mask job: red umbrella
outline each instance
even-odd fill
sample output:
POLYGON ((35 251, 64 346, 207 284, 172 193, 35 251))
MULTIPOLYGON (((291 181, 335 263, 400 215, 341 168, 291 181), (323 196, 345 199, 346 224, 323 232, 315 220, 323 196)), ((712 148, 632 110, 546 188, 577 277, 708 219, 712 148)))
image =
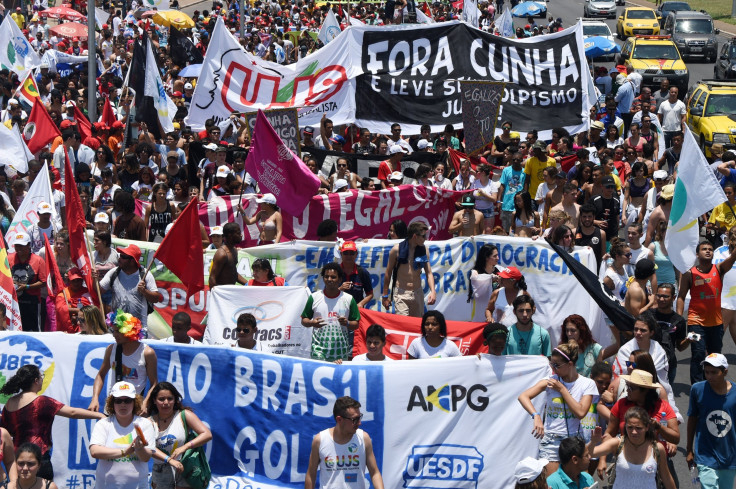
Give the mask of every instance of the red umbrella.
POLYGON ((60 24, 50 29, 50 32, 54 35, 71 39, 75 37, 79 38, 80 41, 87 41, 88 26, 75 22, 70 22, 68 23, 60 24))
POLYGON ((86 22, 87 20, 86 16, 73 9, 61 6, 63 7, 52 7, 47 9, 42 12, 42 15, 45 15, 49 17, 58 19, 58 18, 75 21, 79 21, 86 22))

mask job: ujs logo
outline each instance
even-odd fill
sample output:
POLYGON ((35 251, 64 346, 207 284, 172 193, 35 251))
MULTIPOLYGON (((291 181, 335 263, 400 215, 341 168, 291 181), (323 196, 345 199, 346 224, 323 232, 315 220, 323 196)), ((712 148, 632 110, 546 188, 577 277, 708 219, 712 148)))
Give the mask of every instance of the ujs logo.
MULTIPOLYGON (((55 365, 52 353, 42 342, 32 337, 21 334, 12 334, 0 340, 0 387, 4 386, 7 381, 16 373, 18 369, 26 365, 36 365, 44 374, 43 385, 40 394, 44 392, 53 379, 55 365)), ((0 395, 0 404, 5 404, 9 396, 0 395)))
POLYGON ((440 444, 436 445, 421 445, 413 447, 402 476, 404 488, 418 489, 422 488, 443 489, 476 489, 479 477, 484 467, 483 456, 476 447, 448 444, 440 444))

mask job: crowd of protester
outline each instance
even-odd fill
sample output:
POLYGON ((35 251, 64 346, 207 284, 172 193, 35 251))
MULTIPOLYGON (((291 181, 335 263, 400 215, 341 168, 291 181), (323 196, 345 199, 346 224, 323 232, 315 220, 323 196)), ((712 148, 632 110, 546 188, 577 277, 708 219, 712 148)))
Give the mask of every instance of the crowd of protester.
MULTIPOLYGON (((698 467, 703 488, 732 487, 736 470, 736 434, 732 428, 714 432, 710 415, 715 409, 736 417, 736 392, 726 376, 728 364, 721 352, 726 328, 736 340, 736 307, 720 293, 730 289, 728 273, 736 259, 736 220, 731 205, 720 206, 700 222, 706 239, 697 246, 697 263, 681 276, 669 259, 664 241, 683 140, 685 111, 676 88, 640 89, 641 77, 623 65, 595 77, 605 99, 601 110, 591 109, 590 130, 572 135, 563 128, 553 128, 550 140, 540 140, 537 131, 516 132, 512 121, 501 121, 499 135, 473 159, 454 164, 449 151, 464 151, 463 132, 448 124, 440 134, 426 124, 418 135, 403 135, 400 124, 392 124, 390 134, 378 134, 352 124, 336 126, 325 116, 318 126, 302 128, 302 160, 321 179, 319 194, 385 189, 406 183, 400 162, 415 153, 437 153, 438 163, 418 167, 413 184, 462 191, 448 231, 458 237, 488 234, 547 239, 571 252, 577 246, 592 247, 602 283, 637 320, 632 333, 610 324, 613 344, 598 344, 583 316, 571 314, 563 321, 561 338, 550 338, 549 325, 535 323, 536 302, 520 269, 499 266, 499 252, 493 244, 480 247, 470 278, 469 297, 485 305, 484 341, 491 355, 542 355, 550 358, 550 376, 523 391, 518 400, 531 417, 530 435, 540 439, 539 458, 520 461, 516 476, 519 487, 589 487, 596 475, 620 487, 654 487, 656 477, 669 489, 678 481, 671 464, 686 420, 687 462, 698 467), (357 173, 349 158, 339 158, 331 174, 324 174, 310 147, 356 154, 384 155, 376 180, 357 173), (687 413, 681 414, 671 393, 679 352, 691 347, 690 379, 693 384, 687 413), (531 400, 546 391, 544 411, 538 413, 531 400), (608 453, 616 469, 614 483, 606 471, 608 453)), ((139 487, 153 456, 155 488, 182 487, 180 458, 185 448, 205 445, 213 436, 195 414, 183 408, 182 397, 173 385, 159 381, 155 351, 145 344, 147 309, 162 297, 152 276, 143 271, 140 246, 112 247, 112 238, 160 242, 189 201, 259 192, 258 183, 243 167, 251 144, 245 121, 239 113, 220 123, 207 119, 201 132, 184 125, 197 78, 182 77, 170 51, 168 30, 139 15, 143 8, 134 2, 129 13, 104 5, 110 13, 95 38, 103 69, 97 80, 98 93, 89 96, 86 70, 76 69, 63 76, 46 63, 35 74, 41 102, 62 134, 30 162, 26 174, 0 168, 0 228, 5 235, 28 190, 47 162, 54 200, 37 205, 38 223, 15 237, 9 257, 24 330, 114 335, 94 383, 93 402, 85 409, 66 406, 39 393, 44 377, 35 365, 21 368, 0 390, 7 397, 0 428, 0 456, 13 487, 36 488, 37 479, 53 480, 50 462, 51 426, 55 416, 101 419, 91 435, 90 454, 99 461, 97 477, 102 487, 139 487), (156 48, 162 80, 177 109, 173 131, 160 136, 129 118, 134 96, 123 84, 135 42, 145 30, 156 48), (94 231, 94 274, 102 294, 102 309, 96 307, 70 255, 62 177, 66 152, 72 165, 88 228, 94 231), (50 240, 65 288, 57 297, 47 296, 44 237, 50 240), (88 117, 90 101, 99 116, 109 102, 116 122, 92 121, 91 134, 82 141, 78 111, 88 117), (106 374, 124 366, 127 373, 112 389, 103 406, 97 405, 106 374), (129 435, 135 423, 148 429, 123 446, 114 436, 129 435), (181 429, 188 424, 197 435, 189 441, 181 429)), ((301 326, 312 328, 311 358, 334 362, 385 361, 386 329, 375 323, 366 330, 366 353, 352 356, 360 309, 376 298, 368 272, 356 263, 357 244, 348 240, 339 245, 339 258, 321 269, 323 288, 312 293, 303 309, 301 326)), ((421 317, 421 335, 407 348, 410 359, 460 356, 460 349, 448 339, 445 316, 427 308, 436 302, 435 284, 426 249, 427 225, 394 220, 388 237, 399 241, 391 250, 379 302, 394 314, 421 317)), ((322 47, 315 35, 331 7, 310 2, 255 2, 247 7, 241 44, 249 53, 277 63, 292 63, 322 47)), ((239 274, 235 266, 244 229, 232 222, 199 232, 203 249, 215 250, 209 287, 238 283, 250 286, 288 286, 265 259, 253 262, 251 279, 239 274)), ((40 54, 53 49, 83 56, 88 41, 52 36, 43 6, 36 4, 29 13, 19 8, 10 15, 40 54)), ((235 34, 239 31, 239 4, 235 1, 194 12, 195 27, 183 31, 203 55, 219 16, 235 34)), ((259 212, 243 221, 259 228, 258 245, 277 243, 283 239, 282 217, 273 194, 258 196, 259 212)), ((14 95, 22 80, 6 69, 0 71, 1 122, 23 130, 29 114, 14 95)), ((373 25, 403 22, 406 2, 398 1, 392 11, 372 2, 354 4, 349 16, 373 25)), ((714 145, 712 165, 731 204, 736 191, 736 154, 714 145)), ((261 351, 256 317, 245 313, 237 319, 235 348, 261 351)), ((192 344, 190 316, 182 311, 173 317, 169 342, 192 344)), ((459 6, 438 2, 420 8, 438 22, 458 18, 459 6)), ((481 4, 480 27, 495 33, 494 19, 505 6, 502 1, 481 4)), ((519 38, 560 30, 560 18, 543 25, 530 21, 515 32, 519 38)), ((316 230, 322 241, 336 241, 338 223, 326 219, 316 230)), ((342 7, 333 7, 343 25, 350 21, 342 7)))

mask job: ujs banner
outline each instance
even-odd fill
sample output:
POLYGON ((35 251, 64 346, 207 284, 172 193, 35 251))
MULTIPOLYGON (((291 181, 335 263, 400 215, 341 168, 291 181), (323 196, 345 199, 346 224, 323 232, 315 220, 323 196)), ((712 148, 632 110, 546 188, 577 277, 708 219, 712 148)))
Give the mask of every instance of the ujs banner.
MULTIPOLYGON (((514 465, 526 456, 537 456, 538 442, 532 435, 530 418, 517 401, 518 395, 550 373, 547 358, 524 356, 494 357, 487 355, 457 358, 339 365, 224 347, 195 346, 149 341, 158 358, 158 380, 171 382, 183 396, 183 404, 193 409, 213 433, 213 440, 204 447, 214 476, 209 488, 248 489, 303 488, 313 435, 334 425, 333 406, 336 399, 347 394, 361 403, 362 427, 372 438, 375 455, 387 489, 426 488, 500 489, 511 487, 514 465)), ((45 373, 41 394, 78 408, 89 405, 94 379, 111 336, 88 337, 58 333, 0 333, 0 387, 23 365, 33 362, 45 373)), ((60 489, 94 489, 96 461, 89 454, 89 443, 94 421, 58 417, 54 420, 52 461, 56 483, 60 489)), ((544 393, 533 401, 540 412, 546 399, 544 393)))

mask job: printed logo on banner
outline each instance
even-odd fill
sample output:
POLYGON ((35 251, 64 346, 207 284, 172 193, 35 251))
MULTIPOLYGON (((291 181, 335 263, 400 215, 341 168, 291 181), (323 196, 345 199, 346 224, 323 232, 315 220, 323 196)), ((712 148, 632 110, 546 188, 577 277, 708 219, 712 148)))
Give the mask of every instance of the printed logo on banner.
POLYGON ((263 323, 276 320, 284 313, 284 304, 280 301, 273 300, 262 302, 254 306, 244 306, 234 311, 231 318, 232 327, 226 326, 223 334, 224 338, 237 339, 237 335, 235 328, 239 316, 246 313, 252 314, 258 322, 258 327, 255 337, 257 341, 271 341, 291 338, 291 325, 287 325, 282 331, 282 327, 270 328, 266 327, 263 323))
POLYGON ((489 403, 489 397, 483 394, 487 393, 487 388, 481 384, 475 384, 468 388, 462 385, 454 385, 446 384, 436 389, 433 385, 426 386, 426 396, 421 386, 415 385, 411 392, 407 407, 407 411, 411 411, 415 408, 420 408, 424 411, 433 411, 434 406, 444 413, 456 412, 460 404, 464 402, 469 408, 475 411, 484 411, 487 407, 489 403))
POLYGON ((473 489, 477 488, 478 479, 484 467, 483 456, 476 447, 450 444, 441 444, 437 445, 419 445, 412 447, 412 451, 407 460, 406 467, 402 475, 404 488, 421 489, 425 488, 440 489, 473 489))
MULTIPOLYGON (((53 379, 55 367, 53 355, 49 349, 40 341, 32 337, 24 335, 14 335, 0 340, 0 387, 4 386, 8 380, 16 373, 18 369, 26 365, 36 365, 44 375, 43 385, 38 394, 43 394, 53 379)), ((0 404, 5 404, 10 396, 6 395, 0 395, 0 404)))

